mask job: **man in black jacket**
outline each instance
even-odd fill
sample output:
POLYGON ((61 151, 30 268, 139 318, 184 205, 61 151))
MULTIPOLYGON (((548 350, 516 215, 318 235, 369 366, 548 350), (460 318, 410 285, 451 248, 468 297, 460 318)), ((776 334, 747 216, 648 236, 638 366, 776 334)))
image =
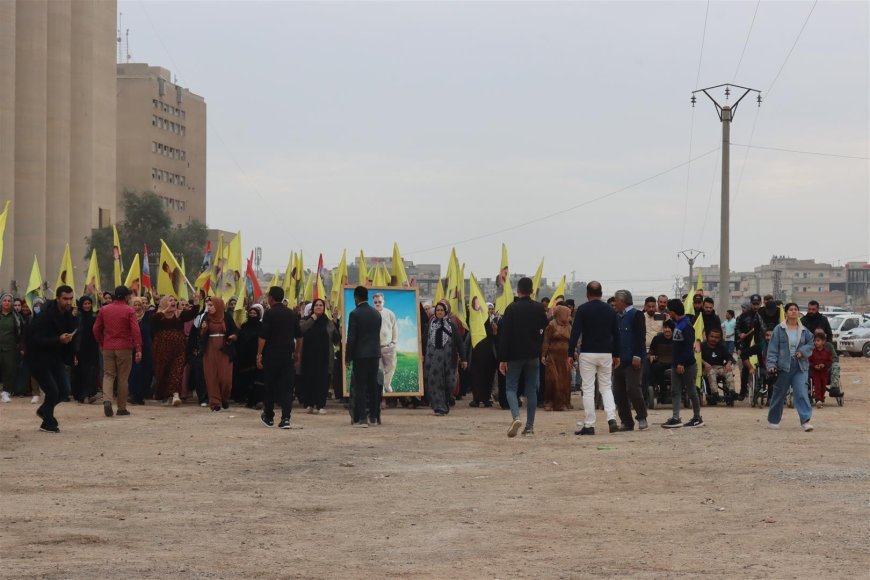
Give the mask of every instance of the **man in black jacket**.
POLYGON ((281 405, 282 415, 279 425, 280 429, 290 429, 290 420, 291 416, 295 373, 294 363, 298 362, 297 341, 302 335, 298 316, 283 303, 284 293, 282 288, 274 286, 269 289, 268 297, 270 308, 265 312, 260 330, 256 360, 257 368, 263 370, 265 386, 263 396, 264 410, 261 416, 261 422, 268 427, 274 426, 274 405, 276 398, 281 405))
POLYGON ((56 289, 56 300, 49 301, 39 314, 34 317, 27 333, 27 350, 32 374, 44 392, 44 402, 35 412, 42 420, 40 431, 51 433, 60 433, 58 423, 54 415, 54 408, 58 404, 61 390, 67 382, 65 364, 72 364, 74 356, 74 347, 73 343, 76 324, 72 315, 73 291, 71 287, 64 285, 56 289))
POLYGON ((832 331, 828 317, 819 312, 819 304, 815 299, 808 302, 807 314, 801 318, 801 323, 809 331, 814 334, 817 329, 824 330, 828 342, 833 342, 833 336, 832 331))
POLYGON ((543 333, 548 323, 546 310, 542 304, 531 300, 533 281, 525 276, 519 280, 517 287, 518 299, 507 307, 498 328, 499 373, 506 376, 506 396, 512 415, 512 423, 508 431, 508 437, 515 437, 522 424, 519 418, 519 403, 517 394, 520 376, 524 376, 524 391, 526 398, 527 419, 523 435, 530 435, 534 434, 534 422, 537 403, 537 394, 539 378, 539 368, 542 351, 543 333))
POLYGON ((616 420, 616 407, 612 390, 612 370, 619 367, 619 334, 616 311, 601 300, 603 292, 600 282, 592 281, 587 284, 587 302, 578 308, 569 342, 569 361, 572 365, 575 356, 579 356, 579 364, 582 380, 583 403, 585 412, 585 420, 577 422, 578 429, 575 435, 594 435, 595 431, 594 427, 596 419, 594 390, 596 378, 611 433, 617 432, 619 428, 616 420), (579 346, 579 355, 575 354, 579 346))
POLYGON ((368 304, 368 289, 363 286, 357 286, 354 291, 354 300, 357 307, 349 314, 345 355, 347 364, 352 366, 352 383, 351 398, 352 422, 355 427, 377 426, 381 424, 380 410, 381 388, 377 381, 378 365, 381 354, 380 343, 380 330, 382 322, 380 313, 368 304), (368 412, 368 423, 365 421, 368 412))

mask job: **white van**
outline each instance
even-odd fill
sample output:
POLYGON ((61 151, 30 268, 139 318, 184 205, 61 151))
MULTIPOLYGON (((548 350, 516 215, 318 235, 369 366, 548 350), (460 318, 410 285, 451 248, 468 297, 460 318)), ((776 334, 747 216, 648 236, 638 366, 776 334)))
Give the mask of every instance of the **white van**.
POLYGON ((844 314, 830 318, 830 324, 833 336, 833 344, 836 345, 838 352, 842 351, 839 345, 839 340, 840 334, 854 329, 861 325, 868 317, 860 314, 844 314))

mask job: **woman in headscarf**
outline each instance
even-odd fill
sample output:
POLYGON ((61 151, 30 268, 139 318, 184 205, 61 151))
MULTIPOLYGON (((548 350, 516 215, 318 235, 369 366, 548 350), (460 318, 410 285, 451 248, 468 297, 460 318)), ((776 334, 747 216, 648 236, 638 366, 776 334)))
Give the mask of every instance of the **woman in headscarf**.
POLYGON ((324 300, 317 298, 311 304, 310 314, 300 322, 302 334, 301 359, 301 367, 304 384, 306 406, 308 413, 326 414, 325 408, 330 377, 332 373, 334 356, 334 346, 340 342, 340 336, 335 324, 327 318, 324 300))
POLYGON ((174 296, 164 296, 159 303, 158 309, 151 319, 151 325, 153 353, 153 365, 156 382, 154 399, 165 400, 171 397, 171 406, 181 406, 180 394, 184 372, 186 339, 184 332, 184 324, 195 317, 195 310, 186 304, 180 311, 178 302, 174 296))
POLYGON ((154 311, 150 309, 144 297, 134 297, 131 302, 138 322, 142 339, 142 356, 140 362, 134 362, 130 373, 129 386, 132 404, 137 405, 145 405, 145 399, 150 398, 152 381, 154 375, 153 364, 152 331, 152 319, 154 315, 154 311))
POLYGON ((554 317, 544 331, 542 351, 542 361, 546 368, 546 381, 544 391, 544 409, 548 411, 563 411, 570 408, 570 375, 568 359, 568 345, 571 333, 570 308, 559 304, 554 309, 554 317))
POLYGON ((209 398, 209 402, 212 412, 219 412, 223 408, 228 408, 232 385, 233 363, 228 352, 232 349, 231 345, 237 340, 237 328, 232 318, 226 310, 224 302, 221 298, 215 296, 208 299, 206 307, 206 315, 200 326, 200 335, 203 340, 203 369, 209 398))
POLYGON ((466 357, 464 351, 464 343, 458 328, 449 315, 449 306, 440 301, 435 307, 435 317, 429 322, 428 335, 424 363, 425 384, 428 391, 428 401, 435 414, 439 416, 445 416, 449 411, 449 402, 451 394, 456 386, 457 366, 457 358, 461 361, 464 369, 466 357))
POLYGON ((264 308, 259 304, 254 304, 247 310, 247 319, 241 326, 236 343, 236 355, 233 361, 233 379, 232 392, 233 400, 250 408, 254 408, 263 399, 261 390, 263 383, 262 370, 257 369, 256 358, 264 308))
POLYGON ((96 316, 93 308, 94 300, 91 296, 87 295, 80 298, 78 302, 78 325, 75 340, 77 344, 77 363, 72 370, 72 389, 73 397, 80 403, 92 403, 96 400, 100 371, 100 351, 93 332, 96 316))
POLYGON ((21 317, 14 309, 14 299, 11 293, 6 292, 0 296, 0 374, 3 384, 2 402, 9 402, 16 386, 16 380, 18 368, 18 359, 22 351, 23 329, 23 323, 21 317))

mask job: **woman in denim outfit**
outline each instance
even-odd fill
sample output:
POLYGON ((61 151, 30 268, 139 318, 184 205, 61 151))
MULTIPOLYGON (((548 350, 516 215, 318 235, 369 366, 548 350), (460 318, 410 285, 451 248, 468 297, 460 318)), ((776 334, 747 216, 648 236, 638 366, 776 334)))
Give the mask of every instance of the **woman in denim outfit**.
POLYGON ((801 324, 799 308, 796 303, 790 303, 785 306, 786 319, 774 328, 767 354, 767 370, 777 377, 770 402, 768 416, 769 427, 777 430, 781 421, 784 403, 789 386, 792 390, 795 409, 798 413, 801 425, 804 431, 812 431, 813 427, 810 423, 812 416, 812 409, 808 394, 808 360, 813 348, 813 335, 801 324))

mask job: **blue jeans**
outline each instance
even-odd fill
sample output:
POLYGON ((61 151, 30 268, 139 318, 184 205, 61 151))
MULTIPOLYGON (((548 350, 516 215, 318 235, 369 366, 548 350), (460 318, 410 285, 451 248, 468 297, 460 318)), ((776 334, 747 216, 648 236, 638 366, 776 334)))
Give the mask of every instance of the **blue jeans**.
POLYGON ((795 409, 797 410, 801 424, 808 422, 812 417, 812 407, 809 400, 808 391, 808 372, 800 370, 797 359, 792 356, 789 371, 779 371, 777 379, 774 385, 769 407, 768 421, 773 424, 779 424, 782 418, 783 408, 788 389, 791 387, 795 409))
POLYGON ((735 351, 735 341, 731 340, 732 341, 725 341, 725 346, 728 353, 731 358, 733 359, 735 351))
POLYGON ((524 392, 526 399, 526 408, 527 414, 526 427, 533 427, 534 423, 537 404, 537 393, 540 375, 539 374, 540 360, 536 358, 510 361, 507 363, 506 384, 506 395, 513 419, 519 419, 519 410, 518 393, 520 373, 524 373, 524 392))

